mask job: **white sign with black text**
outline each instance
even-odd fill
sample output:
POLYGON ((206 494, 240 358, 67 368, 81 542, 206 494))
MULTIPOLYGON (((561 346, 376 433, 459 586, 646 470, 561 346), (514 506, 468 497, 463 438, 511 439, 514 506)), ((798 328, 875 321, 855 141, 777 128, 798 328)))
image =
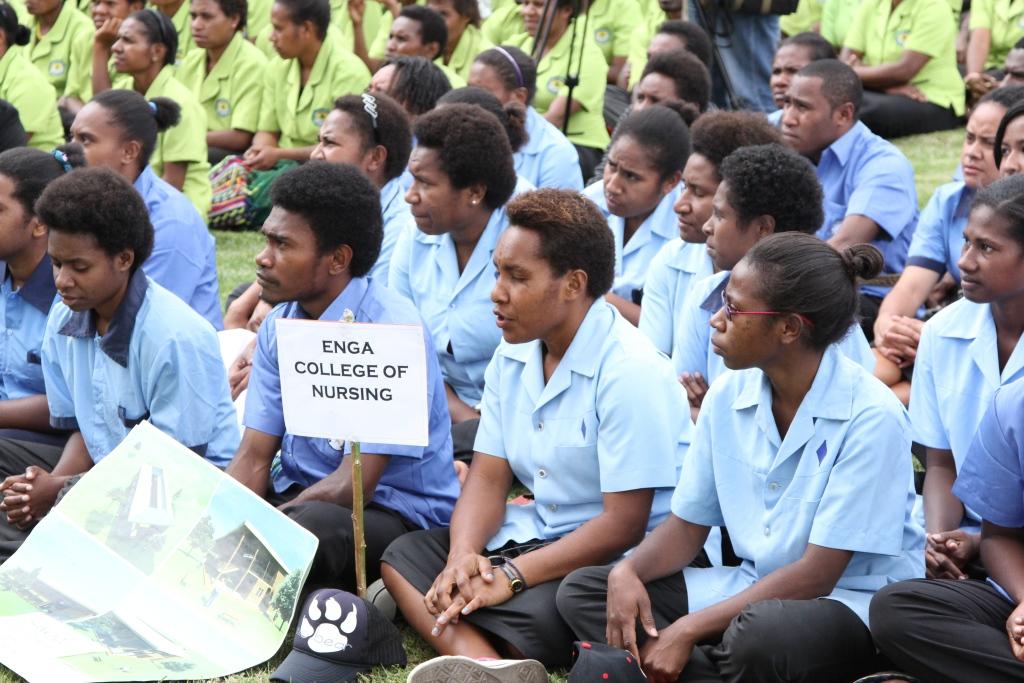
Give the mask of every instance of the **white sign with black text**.
POLYGON ((421 446, 428 445, 428 421, 426 351, 422 327, 414 325, 376 324, 287 319, 277 319, 276 326, 283 409, 286 427, 289 433, 301 436, 376 443, 421 446))

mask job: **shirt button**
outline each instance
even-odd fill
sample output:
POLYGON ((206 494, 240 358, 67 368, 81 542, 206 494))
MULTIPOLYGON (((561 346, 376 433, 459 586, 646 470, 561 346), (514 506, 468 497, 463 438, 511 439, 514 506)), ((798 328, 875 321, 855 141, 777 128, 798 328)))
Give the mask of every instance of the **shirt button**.
POLYGON ((553 511, 557 511, 559 505, 555 504, 548 504, 548 509, 553 512, 553 511))
POLYGON ((770 536, 770 528, 766 526, 763 532, 765 536, 770 536))
POLYGON ((777 482, 771 482, 769 486, 770 489, 774 491, 779 489, 781 485, 777 482))
POLYGON ((543 429, 543 422, 541 421, 537 423, 537 429, 538 431, 542 431, 543 429))
POLYGON ((449 306, 450 309, 454 309, 456 308, 456 304, 455 303, 451 303, 449 306))
POLYGON ((540 478, 546 478, 547 476, 547 472, 545 469, 541 468, 542 469, 539 469, 537 473, 540 478))

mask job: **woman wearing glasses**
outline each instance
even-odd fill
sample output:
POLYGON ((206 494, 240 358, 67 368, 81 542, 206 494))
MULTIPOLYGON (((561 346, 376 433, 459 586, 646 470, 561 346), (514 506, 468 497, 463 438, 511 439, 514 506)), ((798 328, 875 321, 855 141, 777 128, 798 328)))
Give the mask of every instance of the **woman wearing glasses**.
POLYGON ((589 568, 572 573, 563 582, 556 597, 560 613, 579 638, 599 640, 633 651, 651 681, 848 681, 871 671, 876 655, 866 618, 872 594, 891 581, 922 575, 923 533, 910 514, 914 500, 908 418, 897 398, 869 372, 844 356, 836 344, 856 324, 857 278, 869 278, 881 271, 882 255, 870 245, 855 245, 841 254, 812 235, 789 232, 760 239, 735 265, 724 289, 725 306, 711 317, 714 351, 732 371, 717 381, 708 393, 672 499, 672 514, 617 566, 589 568), (740 566, 690 567, 714 525, 728 528, 740 566))
MULTIPOLYGON (((709 323, 722 305, 722 293, 728 286, 732 270, 755 244, 774 233, 793 232, 813 234, 822 221, 821 186, 810 163, 787 148, 777 144, 740 148, 724 159, 719 169, 721 180, 715 192, 711 216, 703 226, 707 251, 717 273, 692 285, 679 315, 673 346, 673 363, 687 392, 694 422, 707 388, 725 369, 721 357, 716 354, 709 323)), ((874 358, 862 332, 851 330, 849 335, 839 335, 835 340, 845 354, 871 370, 874 366, 874 358)))

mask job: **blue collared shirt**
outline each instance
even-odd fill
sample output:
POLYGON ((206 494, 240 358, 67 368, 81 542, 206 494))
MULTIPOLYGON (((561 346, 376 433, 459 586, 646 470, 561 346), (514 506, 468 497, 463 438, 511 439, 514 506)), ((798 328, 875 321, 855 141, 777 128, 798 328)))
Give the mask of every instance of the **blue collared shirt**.
POLYGON ((679 238, 678 225, 673 206, 682 189, 682 182, 664 196, 651 214, 637 229, 628 242, 624 243, 625 219, 611 214, 608 209, 602 180, 587 187, 582 194, 596 203, 605 216, 615 238, 616 269, 612 292, 628 301, 634 301, 633 293, 644 289, 649 266, 654 257, 666 243, 679 238))
MULTIPOLYGON (((881 226, 879 234, 871 243, 880 250, 884 258, 884 274, 902 273, 918 216, 917 201, 913 169, 909 161, 894 145, 871 132, 863 123, 858 121, 851 129, 823 151, 817 167, 817 174, 823 188, 825 221, 816 234, 825 241, 831 238, 848 215, 863 215, 881 226)), ((863 286, 863 292, 881 297, 889 291, 889 287, 863 286)))
POLYGON ((935 272, 942 276, 948 271, 958 283, 961 279, 961 275, 957 264, 964 245, 963 233, 966 226, 970 208, 975 192, 966 186, 963 181, 953 181, 937 188, 920 216, 907 256, 907 265, 921 267, 935 272))
MULTIPOLYGON (((453 467, 450 417, 439 365, 429 337, 425 334, 427 354, 427 375, 429 418, 429 441, 426 447, 366 443, 360 444, 364 453, 392 456, 377 485, 372 501, 395 511, 424 528, 448 525, 460 489, 453 467)), ((281 493, 294 484, 307 488, 336 470, 342 462, 342 444, 334 440, 298 436, 288 433, 283 412, 275 321, 279 318, 309 318, 296 301, 276 306, 260 326, 245 408, 244 427, 281 437, 281 470, 274 475, 274 490, 281 493)), ((318 319, 329 321, 341 320, 345 309, 352 310, 357 322, 422 325, 420 316, 408 300, 370 278, 354 278, 318 319)))
MULTIPOLYGON (((1000 372, 995 325, 989 304, 979 304, 961 298, 939 312, 924 325, 916 356, 910 403, 913 440, 926 447, 951 451, 959 472, 981 422, 984 411, 998 387, 1024 377, 1024 342, 1019 342, 1000 372)), ((977 525, 979 518, 976 512, 967 508, 967 520, 977 525)))
POLYGON ((682 477, 672 499, 672 513, 697 525, 726 527, 741 566, 684 570, 690 613, 705 608, 739 593, 767 575, 801 559, 810 544, 854 553, 829 598, 845 604, 866 623, 872 594, 889 583, 924 576, 924 531, 913 519, 914 490, 907 414, 891 390, 832 346, 826 350, 811 387, 801 403, 784 437, 780 435, 772 411, 772 385, 759 369, 734 371, 712 385, 704 399, 693 442, 687 452, 682 477))
POLYGON ((404 200, 405 191, 400 177, 391 180, 381 188, 380 195, 383 223, 383 236, 380 253, 376 262, 368 275, 379 283, 388 283, 388 271, 392 255, 400 234, 406 229, 415 228, 408 204, 404 200))
MULTIPOLYGON (((710 320, 722 305, 722 295, 728 283, 730 271, 722 271, 702 280, 694 282, 677 318, 672 358, 676 373, 701 373, 710 387, 715 378, 727 370, 721 357, 712 351, 710 320)), ((859 323, 853 323, 845 337, 835 344, 842 353, 869 372, 873 372, 876 360, 859 323)))
POLYGON ((155 174, 150 166, 146 166, 133 185, 144 200, 154 231, 153 251, 144 264, 147 275, 180 298, 210 322, 217 329, 223 329, 223 325, 217 276, 215 240, 207 228, 203 219, 187 197, 155 174))
POLYGON ((13 289, 12 277, 5 263, 0 261, 5 276, 0 284, 0 312, 2 316, 4 331, 0 341, 0 400, 17 399, 45 393, 41 359, 41 348, 48 314, 55 300, 56 292, 51 262, 48 255, 44 255, 41 261, 19 289, 13 289))
POLYGON ((560 188, 580 191, 584 186, 577 150, 561 131, 541 116, 531 105, 526 110, 526 129, 529 139, 513 156, 516 173, 527 179, 537 188, 560 188))
POLYGON ((503 526, 486 547, 497 548, 510 541, 559 538, 603 512, 603 494, 649 488, 656 489, 648 530, 665 518, 684 452, 679 437, 687 421, 686 398, 665 357, 609 304, 601 298, 592 305, 559 364, 545 384, 541 341, 513 344, 502 342, 488 367, 481 418, 474 450, 506 459, 518 479, 536 496, 533 502, 525 506, 507 505, 503 526))
POLYGON ((53 304, 43 342, 43 370, 52 427, 80 431, 94 463, 106 456, 138 422, 146 420, 221 468, 230 461, 239 443, 240 435, 217 337, 210 324, 174 295, 150 279, 139 269, 132 276, 123 299, 103 336, 98 336, 91 311, 73 312, 61 302, 53 304))
POLYGON ((449 234, 427 235, 413 226, 399 236, 389 270, 389 286, 413 302, 431 333, 433 344, 437 351, 445 381, 458 395, 461 400, 471 406, 478 404, 483 394, 485 370, 501 338, 501 333, 495 322, 490 295, 495 283, 495 272, 491 257, 498 240, 508 223, 504 208, 494 210, 465 267, 460 274, 454 242, 449 234))
POLYGON ((646 279, 639 323, 639 329, 646 334, 663 353, 671 355, 674 344, 674 334, 676 322, 681 313, 683 303, 692 284, 713 275, 713 263, 703 243, 689 243, 679 239, 674 239, 665 244, 651 261, 646 279))

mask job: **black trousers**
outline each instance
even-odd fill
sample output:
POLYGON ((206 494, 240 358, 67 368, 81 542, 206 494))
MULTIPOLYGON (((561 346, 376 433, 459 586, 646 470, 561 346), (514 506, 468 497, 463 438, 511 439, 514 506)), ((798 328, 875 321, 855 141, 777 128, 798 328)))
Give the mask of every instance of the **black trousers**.
POLYGON ((67 435, 59 435, 38 434, 40 440, 31 440, 34 433, 17 430, 0 430, 0 481, 9 476, 23 474, 29 466, 37 466, 49 472, 55 467, 63 451, 63 446, 67 439, 67 435), (52 437, 50 444, 45 442, 46 437, 52 437))
MULTIPOLYGON (((351 508, 320 501, 310 501, 291 506, 284 511, 292 520, 315 535, 319 541, 307 582, 307 590, 325 587, 338 588, 354 592, 356 587, 354 548, 354 533, 351 508)), ((393 541, 406 533, 420 528, 395 511, 370 502, 364 509, 364 534, 366 545, 365 555, 368 585, 380 578, 380 560, 385 550, 393 541)), ((296 486, 281 494, 272 493, 267 496, 267 503, 277 506, 295 497, 302 489, 296 486)))
MULTIPOLYGON (((769 600, 749 605, 732 621, 719 642, 700 645, 695 648, 679 679, 686 683, 756 683, 767 682, 846 683, 885 667, 877 655, 868 629, 856 614, 842 603, 827 599, 786 601, 769 600)), ((607 604, 607 579, 611 566, 582 569, 572 573, 563 581, 556 598, 559 612, 580 639, 604 642, 607 604)), ((662 629, 689 612, 685 582, 681 573, 646 584, 657 629, 662 629)), ((646 634, 638 628, 637 643, 646 642, 646 634)))
POLYGON ((1015 607, 990 584, 981 581, 925 580, 921 579, 893 584, 881 590, 872 601, 870 615, 875 642, 884 654, 900 669, 931 683, 978 681, 994 683, 1024 680, 1024 663, 1014 658, 1004 624, 1015 607))
POLYGON ((879 136, 888 139, 952 129, 961 125, 961 118, 956 116, 951 109, 928 102, 919 102, 903 96, 864 91, 860 113, 860 120, 879 136))

